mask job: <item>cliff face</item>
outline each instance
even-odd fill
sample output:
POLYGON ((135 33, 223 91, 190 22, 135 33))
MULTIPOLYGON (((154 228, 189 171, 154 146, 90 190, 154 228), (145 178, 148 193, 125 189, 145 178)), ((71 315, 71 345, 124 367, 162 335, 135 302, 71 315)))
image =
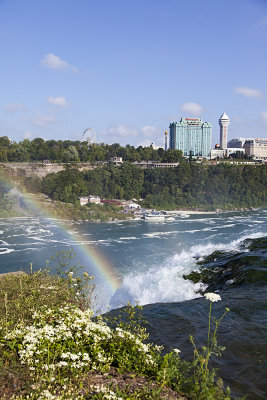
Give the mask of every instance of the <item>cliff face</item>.
MULTIPOLYGON (((9 175, 13 177, 18 177, 23 176, 27 177, 29 176, 36 175, 42 178, 49 174, 58 172, 64 170, 66 164, 45 164, 38 162, 33 162, 29 163, 25 162, 20 163, 18 162, 9 162, 7 163, 0 163, 0 171, 3 170, 9 175)), ((81 171, 93 169, 96 167, 89 163, 77 163, 78 169, 81 171)))

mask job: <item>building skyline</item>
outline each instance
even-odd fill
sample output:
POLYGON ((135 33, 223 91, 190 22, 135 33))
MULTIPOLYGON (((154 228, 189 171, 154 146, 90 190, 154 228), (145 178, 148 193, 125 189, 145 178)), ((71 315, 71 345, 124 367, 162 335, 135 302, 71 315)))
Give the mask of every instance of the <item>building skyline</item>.
POLYGON ((193 155, 191 156, 209 157, 211 148, 211 144, 212 126, 209 122, 205 122, 200 118, 183 118, 183 116, 179 122, 174 122, 170 123, 169 128, 170 132, 169 143, 169 147, 172 149, 182 150, 184 156, 190 156, 191 153, 193 155))

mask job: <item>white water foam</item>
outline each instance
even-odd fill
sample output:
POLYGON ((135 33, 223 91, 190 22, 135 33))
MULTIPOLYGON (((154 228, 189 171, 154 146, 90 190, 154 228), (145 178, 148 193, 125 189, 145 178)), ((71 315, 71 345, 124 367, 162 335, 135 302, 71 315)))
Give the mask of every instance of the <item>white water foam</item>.
POLYGON ((86 245, 96 245, 101 244, 103 246, 111 246, 110 242, 108 241, 102 240, 100 241, 84 241, 74 242, 73 245, 81 245, 79 244, 86 245))
POLYGON ((28 239, 30 239, 34 240, 38 242, 53 243, 61 243, 61 240, 51 239, 47 239, 46 237, 32 236, 28 236, 28 239))
POLYGON ((208 243, 205 245, 199 245, 193 246, 189 249, 194 255, 194 257, 201 257, 206 256, 218 250, 221 251, 237 251, 240 249, 240 245, 245 239, 249 238, 253 239, 258 238, 265 236, 265 233, 261 232, 256 232, 258 233, 243 234, 239 239, 234 240, 229 243, 224 244, 222 243, 208 243))
POLYGON ((27 236, 27 234, 23 233, 19 234, 16 234, 8 235, 7 238, 13 237, 12 238, 14 237, 27 236))
POLYGON ((183 233, 190 233, 201 232, 204 230, 202 229, 197 229, 193 230, 187 230, 181 232, 183 233))
POLYGON ((135 240, 139 239, 139 238, 132 236, 134 237, 120 237, 119 240, 135 240))
POLYGON ((172 257, 168 258, 161 266, 154 266, 146 271, 132 273, 123 278, 122 286, 115 294, 111 302, 111 307, 117 307, 127 303, 129 301, 142 305, 160 302, 173 302, 187 300, 201 296, 195 292, 203 286, 199 284, 194 285, 191 281, 183 279, 183 274, 188 274, 192 270, 193 260, 192 254, 183 250, 180 254, 176 254, 172 257))
POLYGON ((0 249, 0 255, 7 254, 15 251, 15 249, 1 248, 0 249))
POLYGON ((165 236, 173 234, 177 234, 178 231, 170 231, 166 232, 158 232, 146 233, 142 235, 143 237, 150 238, 158 238, 164 236, 165 236))
POLYGON ((18 249, 15 251, 20 252, 35 251, 39 251, 41 249, 38 247, 27 247, 22 249, 18 249))
POLYGON ((109 305, 114 308, 124 305, 129 301, 133 304, 136 303, 142 305, 160 302, 176 302, 188 300, 195 298, 200 297, 198 290, 206 286, 200 283, 195 284, 188 280, 186 280, 182 277, 199 268, 196 264, 196 260, 208 255, 217 250, 226 251, 239 250, 241 242, 247 238, 258 238, 266 235, 262 231, 256 233, 244 234, 243 236, 226 244, 220 243, 215 244, 210 242, 203 245, 197 245, 193 246, 187 251, 183 251, 168 258, 160 265, 155 265, 145 271, 136 271, 124 277, 121 286, 114 295, 109 305))

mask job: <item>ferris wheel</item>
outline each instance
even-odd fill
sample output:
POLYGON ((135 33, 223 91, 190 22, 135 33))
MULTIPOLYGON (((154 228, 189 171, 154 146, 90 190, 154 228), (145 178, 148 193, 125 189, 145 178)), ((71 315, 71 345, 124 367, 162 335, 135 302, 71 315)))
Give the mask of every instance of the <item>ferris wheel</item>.
POLYGON ((92 144, 96 143, 96 134, 93 128, 88 128, 83 132, 82 137, 82 142, 87 142, 89 145, 92 144))

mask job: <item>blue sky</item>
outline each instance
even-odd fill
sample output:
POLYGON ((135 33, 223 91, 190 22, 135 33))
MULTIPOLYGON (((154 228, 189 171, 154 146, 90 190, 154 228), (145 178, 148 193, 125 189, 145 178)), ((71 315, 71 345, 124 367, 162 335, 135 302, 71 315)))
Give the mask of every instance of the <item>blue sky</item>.
POLYGON ((168 129, 170 122, 177 121, 182 117, 201 117, 213 125, 213 145, 219 140, 218 118, 225 111, 230 118, 229 139, 237 136, 248 137, 267 137, 267 0, 44 0, 0 0, 0 135, 19 141, 25 138, 64 139, 81 140, 81 135, 86 128, 94 128, 98 142, 129 144, 135 145, 164 144, 164 131, 168 129))

